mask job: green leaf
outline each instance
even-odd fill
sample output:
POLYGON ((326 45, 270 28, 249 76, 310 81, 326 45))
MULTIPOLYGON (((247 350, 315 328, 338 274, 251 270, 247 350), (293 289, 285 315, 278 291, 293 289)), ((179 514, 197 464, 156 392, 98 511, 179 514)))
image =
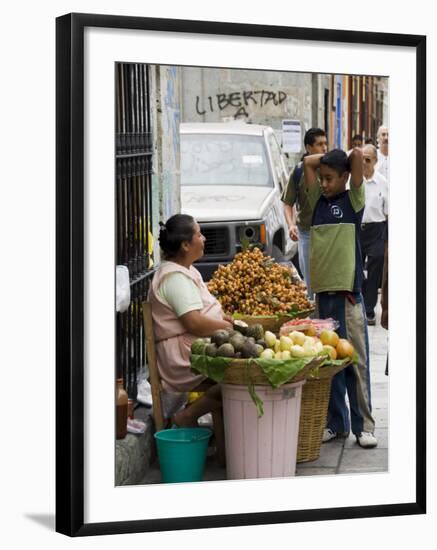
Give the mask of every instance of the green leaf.
POLYGON ((256 393, 255 389, 251 375, 251 359, 247 363, 245 370, 245 381, 248 388, 249 394, 252 400, 256 407, 257 411, 258 418, 262 417, 264 414, 263 402, 256 393))
POLYGON ((224 377, 225 369, 231 362, 233 358, 217 357, 211 357, 203 355, 198 355, 192 354, 191 359, 191 369, 208 377, 218 383, 222 382, 224 377))
POLYGON ((250 242, 248 238, 247 237, 243 237, 243 238, 241 241, 241 248, 243 252, 249 250, 250 246, 250 242))
POLYGON ((314 312, 314 308, 312 308, 304 310, 298 310, 298 306, 295 304, 293 304, 291 311, 282 314, 283 317, 286 317, 292 319, 300 318, 304 318, 314 312), (296 306, 296 309, 293 308, 296 306))
POLYGON ((267 269, 270 269, 275 263, 276 262, 272 259, 268 259, 263 262, 263 266, 267 269))
POLYGON ((286 360, 282 360, 262 358, 258 358, 254 359, 254 362, 259 365, 273 388, 276 388, 288 382, 292 382, 293 377, 310 362, 314 359, 311 357, 303 357, 301 358, 291 358, 286 360))
POLYGON ((328 357, 326 361, 324 363, 325 366, 341 366, 349 363, 350 362, 350 358, 340 359, 333 360, 328 357))

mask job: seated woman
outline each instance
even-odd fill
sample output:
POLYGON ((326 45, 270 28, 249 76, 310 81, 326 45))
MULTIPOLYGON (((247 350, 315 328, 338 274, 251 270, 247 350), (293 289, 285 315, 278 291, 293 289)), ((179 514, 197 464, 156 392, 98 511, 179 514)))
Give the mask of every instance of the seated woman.
MULTIPOLYGON (((202 375, 193 373, 190 369, 191 344, 196 338, 210 336, 216 329, 232 329, 231 318, 224 316, 221 306, 215 297, 210 293, 199 272, 192 264, 203 256, 205 238, 201 234, 199 226, 190 215, 176 214, 160 227, 159 242, 165 259, 154 275, 149 292, 149 299, 151 306, 155 332, 157 363, 164 391, 170 393, 188 392, 193 390, 206 378, 202 375)), ((214 385, 190 406, 178 412, 173 418, 173 423, 179 426, 196 426, 198 417, 221 407, 221 391, 219 385, 214 385)))

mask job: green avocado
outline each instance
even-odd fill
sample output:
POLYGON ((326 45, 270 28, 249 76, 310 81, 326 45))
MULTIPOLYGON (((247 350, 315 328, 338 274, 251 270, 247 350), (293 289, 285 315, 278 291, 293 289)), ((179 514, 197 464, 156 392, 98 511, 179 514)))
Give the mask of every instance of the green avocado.
POLYGON ((205 348, 205 355, 212 357, 215 357, 217 354, 217 348, 216 344, 214 344, 210 343, 212 344, 207 344, 205 348))
POLYGON ((234 347, 229 343, 223 343, 217 350, 217 356, 222 357, 234 357, 235 353, 234 347))
POLYGON ((240 333, 236 333, 235 335, 231 337, 229 343, 234 347, 235 351, 241 351, 242 348, 246 340, 244 336, 240 333))
POLYGON ((259 340, 263 339, 264 335, 264 329, 262 325, 260 324, 257 324, 253 325, 254 332, 253 337, 254 335, 255 340, 259 340))
POLYGON ((246 341, 241 350, 242 357, 245 358, 255 358, 259 356, 257 345, 248 340, 249 341, 246 341))
POLYGON ((202 338, 195 339, 191 346, 191 350, 192 354, 201 355, 203 355, 205 352, 206 343, 205 342, 202 338))
POLYGON ((216 344, 219 348, 222 344, 229 342, 229 335, 227 331, 223 329, 219 329, 214 332, 211 337, 211 343, 212 343, 216 344))

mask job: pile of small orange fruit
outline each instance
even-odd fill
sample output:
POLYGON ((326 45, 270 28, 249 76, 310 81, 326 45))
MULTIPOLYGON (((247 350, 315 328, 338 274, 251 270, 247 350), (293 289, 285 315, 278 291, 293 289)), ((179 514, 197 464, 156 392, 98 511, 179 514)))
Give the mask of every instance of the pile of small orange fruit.
POLYGON ((278 264, 270 256, 265 256, 259 248, 255 247, 236 254, 232 262, 226 265, 221 265, 208 283, 208 287, 211 293, 216 296, 225 311, 232 314, 236 312, 248 315, 273 315, 295 310, 302 311, 310 308, 311 304, 308 300, 305 284, 300 281, 294 268, 278 264))

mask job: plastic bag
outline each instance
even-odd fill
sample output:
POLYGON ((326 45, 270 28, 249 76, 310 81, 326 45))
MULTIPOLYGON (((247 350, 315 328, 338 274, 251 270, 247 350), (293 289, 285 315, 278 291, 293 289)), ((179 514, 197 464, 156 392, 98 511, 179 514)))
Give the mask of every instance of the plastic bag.
POLYGON ((127 267, 119 264, 116 268, 116 311, 121 313, 126 311, 129 307, 131 298, 130 293, 130 289, 129 272, 127 267))
POLYGON ((149 375, 147 367, 141 369, 137 374, 137 401, 142 404, 148 406, 152 406, 152 396, 150 383, 148 381, 148 375, 149 375))
POLYGON ((331 318, 323 319, 316 319, 307 318, 303 319, 295 319, 287 322, 282 325, 279 332, 280 336, 287 335, 294 330, 299 331, 305 331, 314 328, 316 334, 318 337, 323 330, 331 330, 335 331, 339 326, 339 322, 336 320, 331 318))
POLYGON ((142 434, 144 433, 146 429, 146 425, 143 421, 136 419, 132 419, 128 418, 127 423, 127 430, 129 433, 138 434, 142 434))

